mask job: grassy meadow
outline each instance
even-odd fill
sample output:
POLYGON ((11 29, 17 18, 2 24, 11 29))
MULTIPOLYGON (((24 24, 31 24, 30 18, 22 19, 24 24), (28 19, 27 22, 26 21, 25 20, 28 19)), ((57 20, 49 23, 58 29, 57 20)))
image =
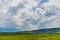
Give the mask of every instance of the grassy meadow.
POLYGON ((0 34, 0 40, 60 40, 60 34, 40 34, 28 33, 12 33, 14 34, 10 33, 5 34, 7 33, 2 33, 4 34, 0 34))

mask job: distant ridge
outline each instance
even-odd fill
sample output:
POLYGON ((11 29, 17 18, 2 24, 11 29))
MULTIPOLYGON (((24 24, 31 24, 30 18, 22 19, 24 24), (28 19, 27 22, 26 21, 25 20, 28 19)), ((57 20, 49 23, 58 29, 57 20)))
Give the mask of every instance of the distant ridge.
POLYGON ((43 34, 48 33, 49 34, 60 33, 60 28, 52 28, 48 29, 41 29, 29 31, 23 31, 19 33, 27 33, 31 32, 32 33, 43 34))
POLYGON ((33 30, 30 32, 37 33, 44 33, 42 34, 46 33, 50 33, 48 34, 55 33, 60 33, 60 28, 52 28, 50 29, 43 29, 33 30))
MULTIPOLYGON (((23 33, 21 34, 26 33, 35 33, 40 34, 44 34, 48 33, 49 34, 60 33, 60 28, 52 28, 48 29, 41 29, 28 31, 19 31, 13 32, 9 32, 9 30, 6 32, 0 32, 0 34, 3 33, 9 33, 7 34, 12 33, 17 33, 15 34, 23 33)), ((5 29, 4 28, 4 30, 5 30, 5 29)), ((0 31, 1 31, 1 30, 0 29, 0 31)))

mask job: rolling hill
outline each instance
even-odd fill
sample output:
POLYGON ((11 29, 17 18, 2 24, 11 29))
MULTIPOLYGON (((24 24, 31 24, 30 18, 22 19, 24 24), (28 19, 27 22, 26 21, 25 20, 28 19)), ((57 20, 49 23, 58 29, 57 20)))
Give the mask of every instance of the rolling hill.
POLYGON ((30 33, 35 33, 42 34, 46 33, 50 34, 55 33, 60 33, 60 28, 53 28, 49 29, 41 29, 29 31, 22 31, 23 34, 24 32, 27 33, 32 32, 30 33))

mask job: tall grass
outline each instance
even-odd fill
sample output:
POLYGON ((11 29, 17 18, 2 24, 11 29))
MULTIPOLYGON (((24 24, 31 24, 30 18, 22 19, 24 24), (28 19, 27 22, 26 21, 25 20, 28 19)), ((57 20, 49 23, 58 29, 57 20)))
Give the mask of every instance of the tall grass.
POLYGON ((60 40, 60 34, 41 34, 29 33, 12 33, 14 34, 10 33, 6 34, 2 33, 4 34, 0 34, 0 40, 60 40))

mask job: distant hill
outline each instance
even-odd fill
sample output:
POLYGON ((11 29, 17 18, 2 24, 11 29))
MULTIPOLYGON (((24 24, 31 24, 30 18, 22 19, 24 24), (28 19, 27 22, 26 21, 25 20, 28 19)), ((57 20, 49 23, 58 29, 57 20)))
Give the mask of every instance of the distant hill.
POLYGON ((53 28, 49 29, 40 29, 31 31, 31 32, 36 33, 50 33, 48 34, 53 33, 60 33, 60 28, 53 28))
POLYGON ((60 28, 53 28, 49 29, 41 29, 29 31, 24 31, 20 33, 30 33, 28 32, 34 33, 43 34, 48 33, 49 34, 56 33, 60 33, 60 28))
POLYGON ((25 34, 23 33, 27 34, 32 33, 43 34, 47 34, 48 33, 49 34, 60 33, 60 28, 52 28, 50 29, 41 29, 28 31, 20 31, 16 32, 18 31, 14 32, 9 32, 9 30, 6 32, 0 32, 0 34, 5 34, 3 33, 8 34, 25 34))

